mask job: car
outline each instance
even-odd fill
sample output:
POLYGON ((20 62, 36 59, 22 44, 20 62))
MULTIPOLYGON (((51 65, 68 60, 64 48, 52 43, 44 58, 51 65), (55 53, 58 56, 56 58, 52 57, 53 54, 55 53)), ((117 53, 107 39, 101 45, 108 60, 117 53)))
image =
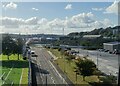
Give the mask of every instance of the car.
POLYGON ((104 52, 109 52, 109 50, 105 50, 104 52))
POLYGON ((109 51, 109 54, 113 54, 113 52, 111 51, 109 51))
POLYGON ((38 55, 34 54, 32 54, 31 57, 38 57, 38 55))
POLYGON ((106 50, 103 49, 98 49, 98 51, 102 52, 106 50))
POLYGON ((119 51, 114 54, 120 55, 120 52, 119 51))
POLYGON ((31 51, 31 55, 36 53, 35 52, 35 51, 31 51))

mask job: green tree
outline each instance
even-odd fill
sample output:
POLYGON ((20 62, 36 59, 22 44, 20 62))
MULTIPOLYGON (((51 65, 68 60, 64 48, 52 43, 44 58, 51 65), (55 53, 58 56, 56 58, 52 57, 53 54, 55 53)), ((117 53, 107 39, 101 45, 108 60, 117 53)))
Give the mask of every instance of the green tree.
POLYGON ((86 59, 85 60, 81 60, 77 62, 76 63, 77 66, 79 71, 81 74, 82 76, 83 74, 83 79, 85 82, 85 77, 88 76, 93 75, 94 70, 95 72, 96 67, 95 63, 93 61, 86 59))
POLYGON ((16 39, 16 45, 15 43, 16 49, 15 47, 14 53, 18 55, 18 61, 19 59, 20 54, 22 54, 23 48, 23 44, 24 44, 22 39, 21 38, 17 38, 19 39, 16 39))
POLYGON ((6 36, 2 39, 2 51, 3 55, 7 55, 8 60, 9 60, 9 56, 15 51, 13 51, 15 48, 14 44, 15 46, 15 41, 8 35, 6 36))

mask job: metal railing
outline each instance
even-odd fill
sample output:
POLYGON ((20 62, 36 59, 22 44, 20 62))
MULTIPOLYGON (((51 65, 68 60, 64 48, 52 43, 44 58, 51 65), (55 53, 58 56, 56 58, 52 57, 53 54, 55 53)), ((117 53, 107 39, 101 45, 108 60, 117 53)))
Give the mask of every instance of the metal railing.
POLYGON ((29 53, 28 56, 29 64, 28 77, 28 86, 32 86, 32 76, 31 78, 32 74, 31 67, 31 61, 29 53))

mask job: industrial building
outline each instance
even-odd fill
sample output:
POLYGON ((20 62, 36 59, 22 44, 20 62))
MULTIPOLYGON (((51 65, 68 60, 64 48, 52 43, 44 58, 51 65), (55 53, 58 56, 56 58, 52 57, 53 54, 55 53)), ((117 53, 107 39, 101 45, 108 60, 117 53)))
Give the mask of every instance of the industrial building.
POLYGON ((106 50, 110 50, 108 51, 112 52, 116 50, 120 51, 120 42, 111 42, 107 43, 103 43, 105 51, 106 50))

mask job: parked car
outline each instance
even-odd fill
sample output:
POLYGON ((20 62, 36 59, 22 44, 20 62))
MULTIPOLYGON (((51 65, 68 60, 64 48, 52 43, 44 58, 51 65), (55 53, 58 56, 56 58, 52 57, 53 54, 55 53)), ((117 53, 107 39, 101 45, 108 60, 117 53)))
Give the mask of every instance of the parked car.
POLYGON ((113 52, 111 51, 109 51, 109 54, 113 54, 113 52))
POLYGON ((118 50, 114 53, 118 55, 119 54, 120 56, 120 51, 118 50))
POLYGON ((34 54, 30 55, 33 57, 38 57, 38 55, 34 54))
POLYGON ((105 49, 98 49, 98 51, 102 51, 101 52, 105 51, 105 49))
POLYGON ((31 51, 31 57, 37 57, 39 56, 35 54, 35 51, 31 51))
POLYGON ((35 52, 35 51, 31 51, 31 55, 36 53, 35 52))
POLYGON ((109 50, 105 50, 104 52, 109 52, 109 50))

